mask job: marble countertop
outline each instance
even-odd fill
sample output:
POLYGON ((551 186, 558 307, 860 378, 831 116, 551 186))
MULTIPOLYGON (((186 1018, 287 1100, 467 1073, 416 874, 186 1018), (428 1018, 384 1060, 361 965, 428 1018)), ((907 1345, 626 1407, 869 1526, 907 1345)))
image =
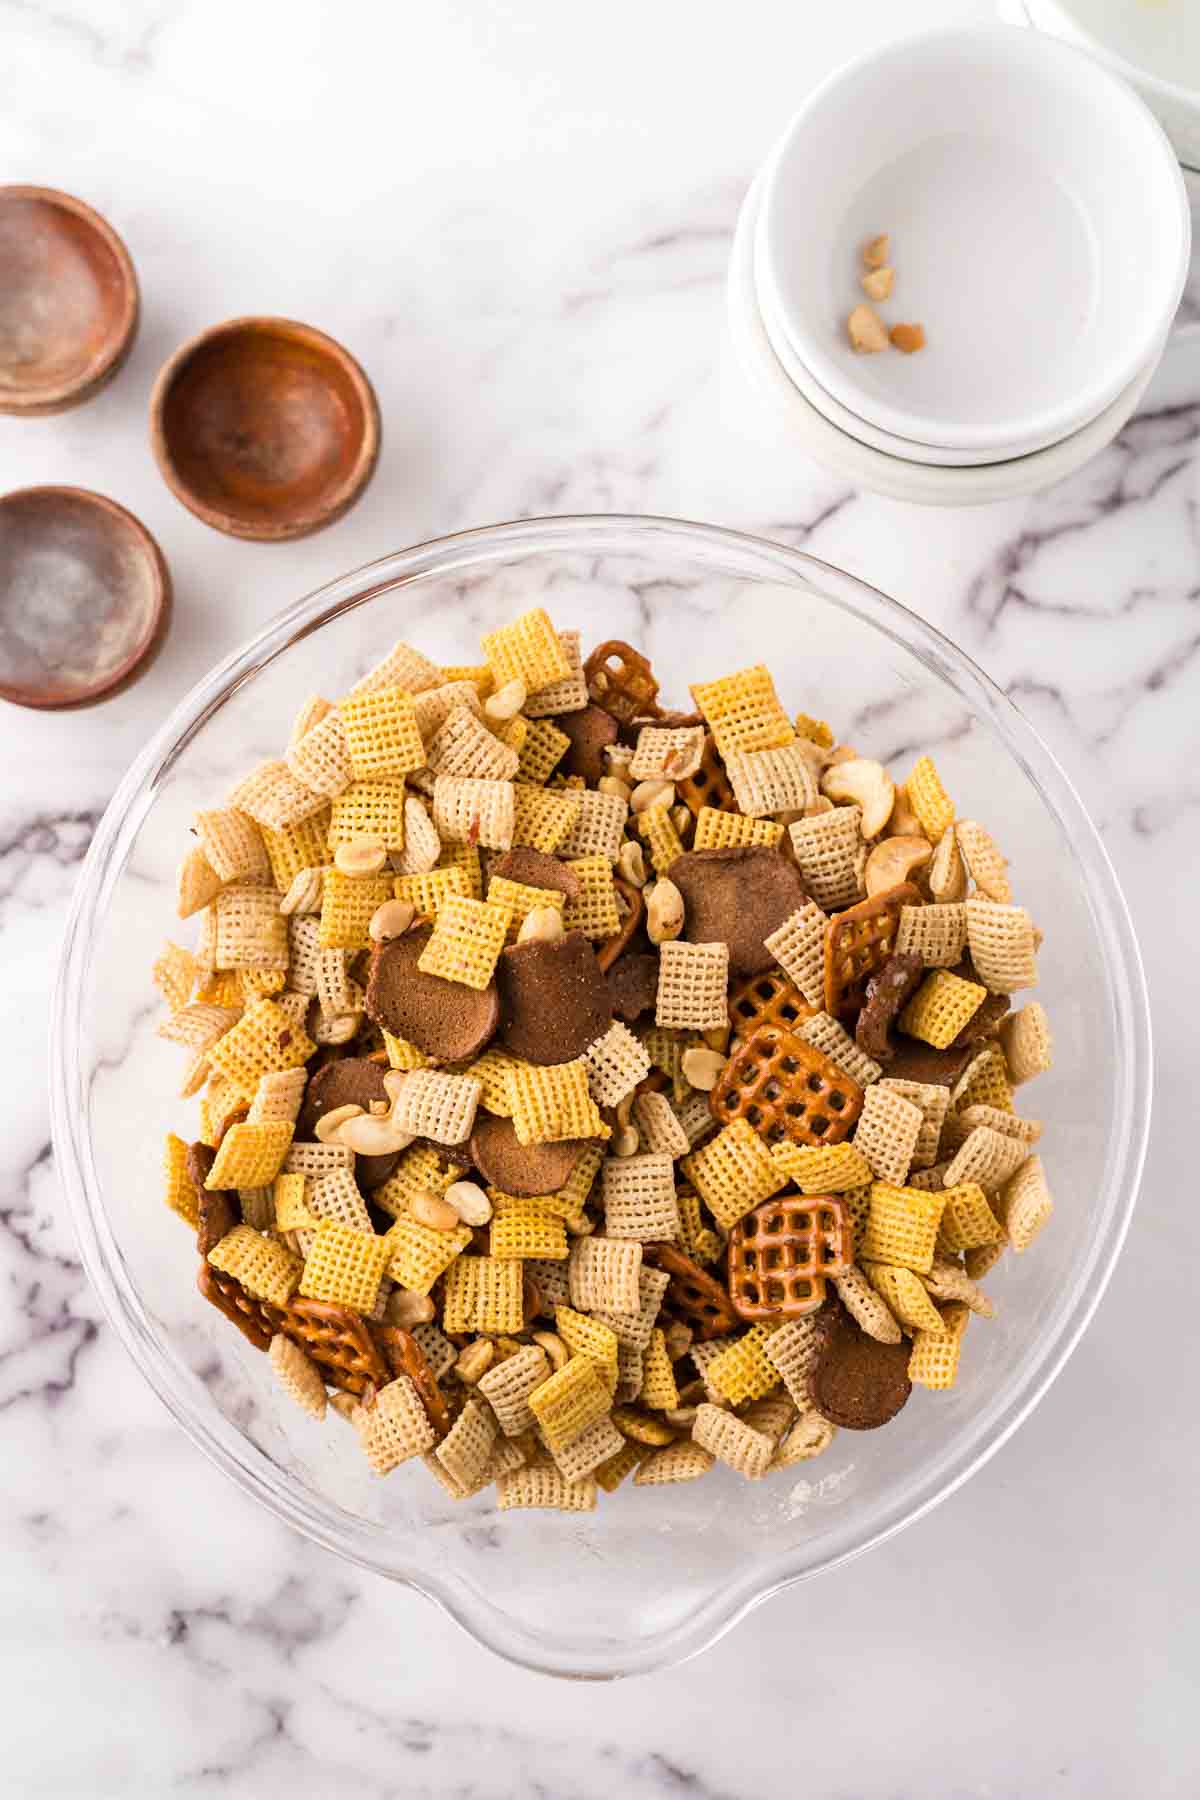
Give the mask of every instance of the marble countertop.
MULTIPOLYGON (((1034 499, 960 514, 918 510, 847 491, 756 426, 723 343, 723 275, 739 199, 798 95, 848 53, 896 28, 896 9, 877 0, 837 9, 748 0, 731 10, 613 0, 600 12, 534 0, 451 0, 422 9, 272 0, 0 0, 0 163, 5 179, 64 186, 100 207, 127 239, 143 281, 145 321, 129 368, 95 404, 54 420, 0 420, 0 489, 53 480, 99 487, 133 508, 159 536, 175 576, 178 610, 162 657, 143 683, 98 710, 54 717, 0 710, 0 1033, 9 1098, 0 1148, 0 1525, 2 1794, 16 1797, 199 1794, 659 1800, 801 1795, 873 1800, 1194 1794, 1198 1780, 1194 1507, 1200 1448, 1190 1382, 1200 1228, 1185 1159, 1200 982, 1190 926, 1198 849, 1200 348, 1169 360, 1118 441, 1068 483, 1034 499), (1058 755, 1098 820, 1141 931, 1158 1030, 1157 1118, 1141 1208, 1117 1275, 1083 1344, 1030 1423, 960 1494, 867 1559, 766 1605, 695 1663, 615 1687, 560 1685, 491 1660, 421 1599, 355 1572, 270 1521, 217 1474, 168 1419, 98 1315, 59 1205, 44 1092, 47 997, 69 895, 91 833, 121 772, 162 713, 230 646, 295 595, 390 548, 499 517, 571 511, 647 511, 711 519, 799 544, 894 593, 946 630, 1018 701, 1058 755), (378 387, 386 425, 381 467, 362 505, 323 536, 288 547, 245 545, 213 534, 174 503, 153 467, 144 421, 152 376, 175 344, 209 322, 252 310, 290 314, 326 328, 356 351, 378 387)), ((911 0, 904 25, 988 16, 983 0, 911 0)))

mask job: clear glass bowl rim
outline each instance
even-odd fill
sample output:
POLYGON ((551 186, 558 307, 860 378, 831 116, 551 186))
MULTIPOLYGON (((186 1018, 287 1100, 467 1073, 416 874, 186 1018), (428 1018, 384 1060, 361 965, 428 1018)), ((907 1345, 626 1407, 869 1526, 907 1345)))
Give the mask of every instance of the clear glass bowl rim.
POLYGON ((114 1330, 155 1393, 196 1445, 237 1485, 311 1540, 365 1569, 403 1583, 435 1602, 479 1642, 516 1664, 563 1677, 608 1679, 676 1664, 706 1648, 762 1600, 877 1546, 944 1500, 994 1455, 1038 1403, 1079 1341, 1109 1281, 1132 1217, 1148 1140, 1152 1086, 1152 1046, 1147 990, 1136 938, 1114 870, 1081 801, 1049 750, 1006 695, 965 654, 909 609, 855 577, 801 551, 723 527, 656 516, 595 514, 526 519, 455 533, 365 564, 288 606, 191 689, 130 767, 97 827, 78 881, 63 942, 51 1018, 50 1099, 55 1154, 83 1264, 114 1330), (1056 1320, 1022 1370, 952 1447, 864 1532, 848 1532, 821 1561, 806 1567, 799 1547, 737 1573, 675 1626, 621 1649, 599 1652, 554 1642, 492 1609, 464 1585, 432 1574, 391 1550, 385 1528, 347 1515, 317 1496, 301 1492, 213 1406, 202 1415, 173 1382, 155 1330, 128 1278, 106 1215, 86 1119, 86 1072, 81 1054, 90 944, 161 779, 229 693, 327 621, 400 584, 453 575, 538 552, 699 557, 731 575, 802 584, 903 646, 992 728, 1034 785, 1073 849, 1105 958, 1114 1018, 1119 1116, 1112 1121, 1114 1149, 1099 1206, 1099 1227, 1063 1294, 1056 1320))

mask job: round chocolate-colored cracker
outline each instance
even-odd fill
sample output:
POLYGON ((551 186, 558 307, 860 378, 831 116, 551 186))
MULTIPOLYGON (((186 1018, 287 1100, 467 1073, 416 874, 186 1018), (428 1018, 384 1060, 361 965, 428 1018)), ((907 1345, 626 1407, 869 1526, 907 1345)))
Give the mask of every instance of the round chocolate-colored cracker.
POLYGON ((489 876, 498 876, 533 887, 560 891, 569 899, 577 899, 581 891, 579 879, 569 866, 552 855, 527 847, 515 847, 490 864, 489 876))
POLYGON ((508 1193, 520 1196, 531 1196, 556 1192, 567 1180, 587 1140, 568 1140, 522 1147, 510 1120, 479 1112, 468 1145, 472 1162, 488 1184, 508 1193))
POLYGON ((896 1052, 891 1026, 907 1000, 921 983, 925 971, 921 958, 910 952, 896 952, 891 955, 875 975, 867 981, 865 1001, 859 1013, 855 1031, 856 1043, 865 1054, 881 1064, 889 1064, 896 1052))
MULTIPOLYGON (((1010 996, 989 991, 985 998, 948 1047, 954 1050, 974 1047, 981 1041, 993 1035, 997 1026, 1010 1010, 1010 996)), ((967 956, 949 972, 977 985, 983 985, 971 959, 967 956)))
POLYGON ((857 1430, 874 1429, 887 1423, 902 1409, 912 1391, 907 1369, 911 1347, 906 1338, 898 1344, 885 1344, 867 1335, 843 1310, 829 1320, 823 1343, 808 1374, 808 1389, 815 1410, 836 1427, 857 1430))
MULTIPOLYGON (((391 1108, 384 1081, 387 1068, 362 1056, 345 1056, 323 1066, 309 1078, 297 1123, 296 1136, 303 1141, 313 1139, 319 1118, 344 1105, 356 1104, 369 1113, 374 1102, 391 1108)), ((355 1166, 356 1177, 363 1189, 371 1189, 381 1185, 394 1171, 400 1153, 389 1153, 381 1156, 358 1156, 355 1166)))
POLYGON ((614 717, 599 706, 590 704, 582 709, 571 713, 555 716, 553 724, 572 740, 561 765, 563 772, 582 776, 591 787, 611 771, 603 751, 605 746, 615 743, 618 738, 618 724, 614 717))
POLYGON ((241 1221, 241 1208, 236 1190, 208 1190, 205 1183, 215 1161, 216 1153, 211 1147, 197 1141, 188 1147, 185 1169, 195 1191, 198 1216, 197 1247, 201 1256, 206 1257, 225 1235, 241 1221))
POLYGON ((654 953, 626 952, 614 962, 605 977, 614 1016, 631 1024, 656 1006, 659 965, 659 956, 654 953))
POLYGON ((759 974, 775 964, 763 941, 808 899, 798 871, 779 851, 763 846, 688 851, 674 860, 669 875, 684 897, 686 913, 684 934, 691 943, 727 942, 731 975, 759 974))
POLYGON ((429 1057, 449 1063, 465 1059, 480 1052, 494 1035, 499 1017, 499 998, 494 981, 481 991, 420 971, 416 965, 431 935, 431 929, 414 930, 378 945, 372 956, 365 1003, 368 1016, 383 1029, 414 1044, 429 1057))
POLYGON ((564 1063, 581 1056, 588 1046, 605 1033, 613 1020, 608 988, 590 943, 579 931, 573 931, 558 939, 518 944, 502 952, 496 971, 500 1003, 499 1040, 512 1054, 538 1065, 564 1063))
POLYGON ((954 1049, 936 1049, 912 1038, 900 1036, 893 1041, 893 1057, 887 1066, 889 1078, 931 1085, 953 1086, 976 1053, 975 1045, 954 1049))

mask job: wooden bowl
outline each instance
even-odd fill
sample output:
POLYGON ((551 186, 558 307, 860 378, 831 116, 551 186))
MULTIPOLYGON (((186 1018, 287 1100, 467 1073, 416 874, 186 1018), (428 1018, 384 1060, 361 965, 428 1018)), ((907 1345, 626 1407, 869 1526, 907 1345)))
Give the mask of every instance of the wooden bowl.
POLYGON ((133 264, 122 240, 99 214, 72 195, 36 186, 0 185, 0 413, 31 417, 64 411, 93 397, 120 370, 132 347, 139 319, 139 290, 133 264))
POLYGON ((167 566, 155 539, 135 517, 108 497, 80 488, 41 486, 0 495, 0 697, 31 708, 60 709, 91 704, 127 685, 149 666, 162 643, 170 616, 172 592, 167 566))
POLYGON ((355 359, 331 338, 309 326, 281 318, 249 317, 232 320, 203 332, 177 350, 159 374, 151 400, 152 443, 161 472, 175 496, 205 523, 231 536, 276 542, 312 533, 334 522, 354 504, 372 475, 378 457, 380 430, 378 405, 371 384, 355 359))

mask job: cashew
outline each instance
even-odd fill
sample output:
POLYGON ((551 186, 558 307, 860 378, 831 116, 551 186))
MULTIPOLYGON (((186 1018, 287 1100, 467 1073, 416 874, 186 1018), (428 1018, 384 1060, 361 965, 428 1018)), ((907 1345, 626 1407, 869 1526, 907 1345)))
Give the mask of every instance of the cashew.
POLYGON ((552 1366, 552 1371, 556 1372, 564 1367, 570 1356, 567 1345, 558 1333, 546 1330, 531 1333, 531 1341, 544 1351, 552 1366))
POLYGON ((364 1109, 356 1104, 346 1104, 326 1113, 317 1121, 314 1129, 316 1138, 322 1142, 334 1142, 339 1129, 352 1118, 365 1117, 364 1109))
POLYGON ((565 936, 561 911, 553 907, 534 907, 526 916, 518 930, 517 943, 542 942, 553 942, 565 936))
POLYGON ((662 877, 651 888, 646 900, 646 931, 651 942, 656 945, 680 937, 685 921, 685 908, 681 890, 668 878, 662 877))
POLYGON ((341 872, 351 876, 363 877, 375 874, 382 870, 387 861, 386 847, 380 838, 368 835, 360 835, 336 847, 334 854, 334 863, 341 872))
POLYGON ((410 1216, 419 1223, 439 1232, 454 1231, 462 1222, 460 1216, 455 1207, 434 1191, 426 1189, 416 1193, 410 1204, 410 1216))
POLYGON ((526 682, 519 676, 510 680, 492 694, 483 704, 483 711, 486 718, 497 723, 503 723, 513 718, 524 707, 527 697, 526 682))
POLYGON ((925 838, 912 836, 896 836, 884 839, 874 847, 867 857, 864 874, 866 894, 871 897, 907 881, 912 871, 929 860, 933 850, 925 838))
POLYGON ((635 814, 640 814, 652 808, 665 805, 669 808, 675 804, 676 794, 674 784, 659 778, 652 778, 639 782, 633 789, 630 801, 631 809, 635 814))
POLYGON ((905 783, 896 786, 896 795, 891 816, 888 822, 888 828, 890 836, 908 836, 923 837, 925 833, 909 802, 905 783))
POLYGON ((887 330, 873 308, 865 303, 859 303, 850 313, 847 319, 847 332, 852 348, 861 353, 874 353, 886 349, 889 341, 887 330))
POLYGON ((627 781, 615 775, 604 775, 597 783, 597 791, 612 796, 618 797, 629 803, 633 790, 627 781))
POLYGON ((454 1372, 465 1385, 474 1386, 487 1371, 494 1361, 496 1350, 495 1344, 490 1339, 480 1338, 465 1347, 461 1352, 454 1366, 454 1372))
POLYGON ((633 885, 639 888, 644 887, 648 878, 642 844, 628 838, 622 844, 617 860, 617 867, 621 875, 633 885))
POLYGON ((410 929, 415 916, 415 909, 411 903, 396 899, 382 903, 372 916, 367 930, 373 942, 380 942, 402 936, 410 929))
POLYGON ((399 1099, 405 1087, 407 1080, 407 1071, 395 1069, 390 1069, 383 1075, 383 1084, 388 1097, 393 1106, 399 1099))
POLYGON ((324 884, 323 870, 317 866, 299 870, 279 904, 279 912, 286 915, 297 913, 319 913, 322 904, 324 884))
POLYGON ((821 788, 825 795, 836 802, 856 802, 862 806, 861 830, 865 840, 875 837, 885 826, 893 808, 895 797, 895 785, 879 762, 863 758, 854 758, 831 765, 822 777, 821 788))
POLYGON ((414 1140, 414 1134, 404 1130, 389 1117, 379 1118, 364 1114, 344 1120, 331 1141, 350 1148, 357 1154, 369 1156, 392 1154, 408 1148, 414 1140))
POLYGON ((681 1069, 685 1078, 694 1089, 707 1092, 713 1090, 727 1060, 712 1049, 693 1047, 685 1051, 681 1059, 681 1069))
POLYGON ((944 904, 963 900, 967 890, 966 870, 953 826, 946 829, 934 850, 927 877, 930 894, 935 902, 944 904))
POLYGON ((453 1207, 460 1221, 473 1227, 485 1226, 491 1219, 493 1211, 492 1203, 485 1192, 476 1183, 469 1181, 459 1181, 451 1184, 443 1196, 449 1205, 453 1207))
POLYGON ((386 1322, 408 1329, 415 1324, 432 1322, 436 1316, 436 1305, 432 1299, 403 1288, 398 1288, 389 1295, 386 1304, 386 1322))

